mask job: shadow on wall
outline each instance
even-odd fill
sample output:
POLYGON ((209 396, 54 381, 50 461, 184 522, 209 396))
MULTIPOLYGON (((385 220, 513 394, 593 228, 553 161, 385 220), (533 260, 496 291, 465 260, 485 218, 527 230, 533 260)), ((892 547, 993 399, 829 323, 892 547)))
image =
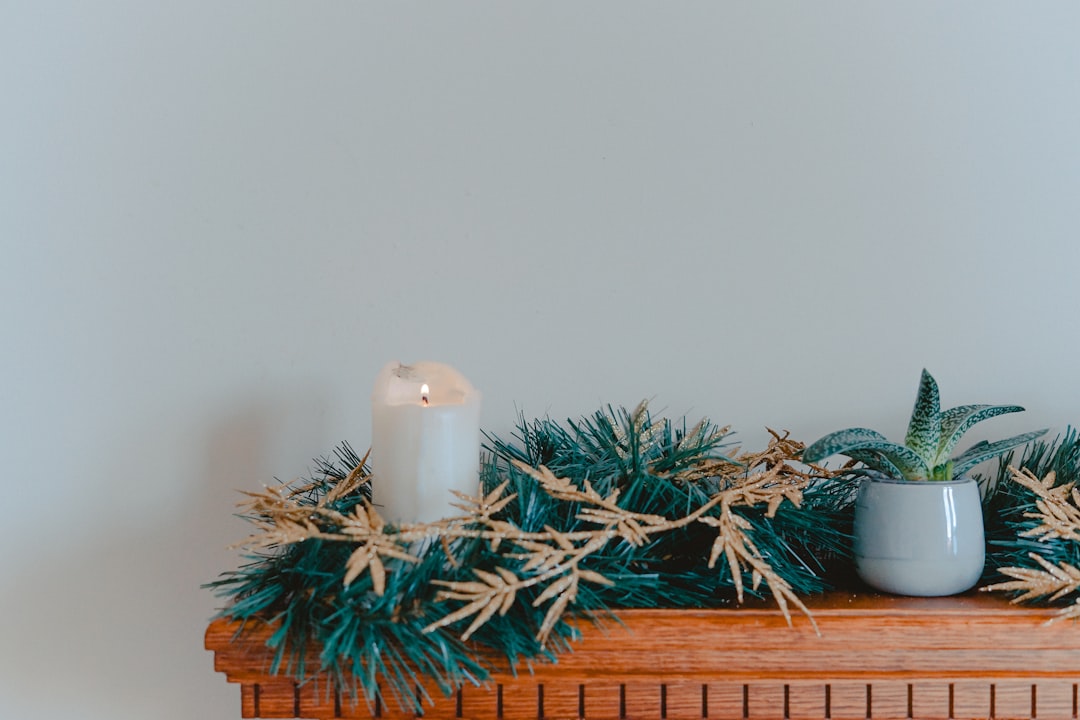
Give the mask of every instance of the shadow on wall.
MULTIPOLYGON (((316 438, 322 412, 308 400, 299 413, 294 405, 269 403, 248 406, 209 432, 202 448, 171 447, 176 452, 206 457, 198 478, 178 477, 179 469, 146 470, 157 477, 146 482, 181 482, 190 488, 176 507, 163 507, 157 517, 128 522, 103 517, 103 526, 90 537, 74 538, 70 553, 44 555, 21 577, 8 579, 0 606, 11 622, 2 665, 0 715, 24 718, 78 717, 83 720, 171 719, 231 720, 240 716, 239 690, 214 671, 212 655, 203 649, 203 634, 211 615, 223 602, 199 586, 238 564, 239 555, 227 546, 245 536, 248 528, 233 516, 240 489, 253 489, 271 481, 276 472, 266 467, 282 449, 273 441, 283 437, 282 427, 296 428, 298 415, 305 423, 307 439, 316 438), (123 529, 134 524, 143 529, 134 532, 123 529)), ((303 444, 290 437, 291 448, 303 444)))

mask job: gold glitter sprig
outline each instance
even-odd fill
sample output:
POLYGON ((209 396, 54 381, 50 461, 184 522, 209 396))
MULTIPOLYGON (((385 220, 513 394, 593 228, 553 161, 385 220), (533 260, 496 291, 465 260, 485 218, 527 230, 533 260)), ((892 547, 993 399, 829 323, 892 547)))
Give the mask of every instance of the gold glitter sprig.
POLYGON ((766 517, 773 518, 784 499, 798 507, 802 501, 802 492, 814 478, 824 477, 825 472, 815 467, 805 471, 791 464, 791 460, 799 456, 804 446, 790 439, 787 433, 781 435, 770 429, 772 438, 767 449, 761 453, 741 455, 736 459, 752 472, 719 494, 720 514, 700 518, 700 522, 717 528, 717 536, 711 549, 708 565, 711 569, 722 554, 726 558, 736 590, 738 602, 742 603, 744 590, 742 576, 743 565, 750 567, 752 588, 756 590, 763 580, 770 589, 789 626, 792 621, 787 603, 794 605, 808 617, 817 633, 818 628, 809 610, 794 592, 789 584, 773 570, 747 533, 752 527, 749 521, 732 511, 733 507, 766 504, 766 517))
POLYGON ((612 582, 600 574, 578 567, 582 560, 605 545, 608 538, 598 534, 578 547, 568 534, 548 528, 545 534, 552 544, 530 540, 520 541, 520 545, 530 553, 515 556, 529 558, 522 570, 540 570, 540 574, 523 580, 510 570, 502 567, 495 568, 497 574, 477 569, 472 570, 481 582, 459 582, 433 581, 438 585, 448 589, 438 592, 437 600, 461 600, 470 603, 424 628, 427 633, 474 615, 474 620, 460 638, 465 641, 497 612, 503 616, 511 608, 519 591, 553 580, 532 603, 535 608, 553 600, 536 635, 542 646, 568 606, 576 600, 579 582, 583 580, 611 586, 612 582))
MULTIPOLYGON (((1010 466, 1009 471, 1013 481, 1030 490, 1036 497, 1036 512, 1025 513, 1024 517, 1039 521, 1038 525, 1020 534, 1019 537, 1031 537, 1043 542, 1058 540, 1080 543, 1080 494, 1073 483, 1056 484, 1055 472, 1051 471, 1041 480, 1028 469, 1018 470, 1010 466)), ((1040 567, 1001 567, 997 571, 1013 580, 982 587, 982 591, 996 591, 1020 593, 1010 601, 1017 603, 1044 597, 1051 603, 1080 590, 1080 569, 1064 562, 1055 565, 1037 553, 1029 553, 1028 557, 1040 567)), ((1072 605, 1062 609, 1054 620, 1062 618, 1080 618, 1080 598, 1072 605)))
POLYGON ((1025 517, 1041 520, 1041 524, 1027 531, 1023 535, 1037 538, 1042 541, 1060 539, 1080 542, 1080 492, 1075 488, 1074 483, 1066 483, 1055 487, 1056 479, 1055 473, 1051 470, 1041 482, 1030 470, 1017 471, 1010 467, 1013 480, 1032 491, 1038 498, 1036 506, 1038 512, 1025 514, 1025 517))

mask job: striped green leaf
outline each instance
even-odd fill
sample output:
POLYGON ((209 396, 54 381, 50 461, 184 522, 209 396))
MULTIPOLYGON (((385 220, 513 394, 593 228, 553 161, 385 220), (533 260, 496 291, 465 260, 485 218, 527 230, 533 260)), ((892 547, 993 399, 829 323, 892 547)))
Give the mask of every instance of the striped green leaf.
POLYGON ((899 478, 903 477, 903 472, 894 464, 879 452, 867 450, 863 451, 857 450, 850 450, 845 454, 853 460, 860 462, 867 467, 894 478, 899 478))
POLYGON ((949 460, 944 463, 936 466, 932 468, 931 474, 929 479, 935 481, 948 481, 954 479, 954 466, 953 461, 949 460))
POLYGON ((940 396, 937 383, 927 370, 923 369, 921 376, 919 389, 905 439, 905 445, 916 452, 928 467, 932 467, 935 463, 938 451, 941 432, 940 396))
POLYGON ((937 465, 944 463, 949 459, 955 447, 961 438, 971 427, 980 422, 1000 415, 1024 411, 1023 407, 1012 405, 1007 406, 981 405, 966 405, 950 409, 943 413, 941 419, 941 431, 940 440, 932 464, 937 465))
POLYGON ((850 452, 873 451, 881 455, 901 472, 901 477, 913 480, 927 479, 929 475, 929 467, 919 454, 910 448, 894 443, 875 431, 865 428, 853 428, 835 432, 823 437, 804 450, 802 458, 808 462, 817 462, 836 454, 851 456, 850 452))
POLYGON ((975 466, 984 461, 989 460, 1031 441, 1047 432, 1046 428, 991 443, 984 441, 976 444, 954 459, 953 464, 953 477, 959 477, 975 466))

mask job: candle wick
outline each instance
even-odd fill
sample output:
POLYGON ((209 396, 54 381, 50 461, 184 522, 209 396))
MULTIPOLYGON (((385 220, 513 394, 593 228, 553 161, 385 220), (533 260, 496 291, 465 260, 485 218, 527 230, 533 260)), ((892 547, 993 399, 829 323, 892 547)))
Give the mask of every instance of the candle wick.
POLYGON ((427 396, 425 395, 426 396, 422 396, 422 405, 426 407, 427 406, 429 405, 429 401, 427 396))

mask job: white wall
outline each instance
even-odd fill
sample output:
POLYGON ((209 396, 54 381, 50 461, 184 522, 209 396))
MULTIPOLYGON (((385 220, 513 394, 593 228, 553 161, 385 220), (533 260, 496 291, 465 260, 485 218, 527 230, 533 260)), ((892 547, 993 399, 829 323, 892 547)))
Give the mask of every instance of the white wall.
POLYGON ((1030 412, 993 421, 988 436, 1080 421, 1076 274, 1080 265, 1080 7, 1070 3, 539 3, 11 2, 0 4, 0 429, 8 465, 0 503, 0 718, 238 718, 239 693, 214 672, 201 635, 217 602, 198 586, 237 562, 226 546, 247 531, 231 514, 236 490, 299 474, 341 439, 367 445, 370 382, 386 360, 438 359, 457 365, 485 394, 484 427, 506 433, 517 412, 563 418, 650 396, 655 409, 736 424, 745 443, 760 445, 767 424, 807 438, 853 423, 901 433, 923 365, 938 376, 946 403, 1019 402, 1030 412))

